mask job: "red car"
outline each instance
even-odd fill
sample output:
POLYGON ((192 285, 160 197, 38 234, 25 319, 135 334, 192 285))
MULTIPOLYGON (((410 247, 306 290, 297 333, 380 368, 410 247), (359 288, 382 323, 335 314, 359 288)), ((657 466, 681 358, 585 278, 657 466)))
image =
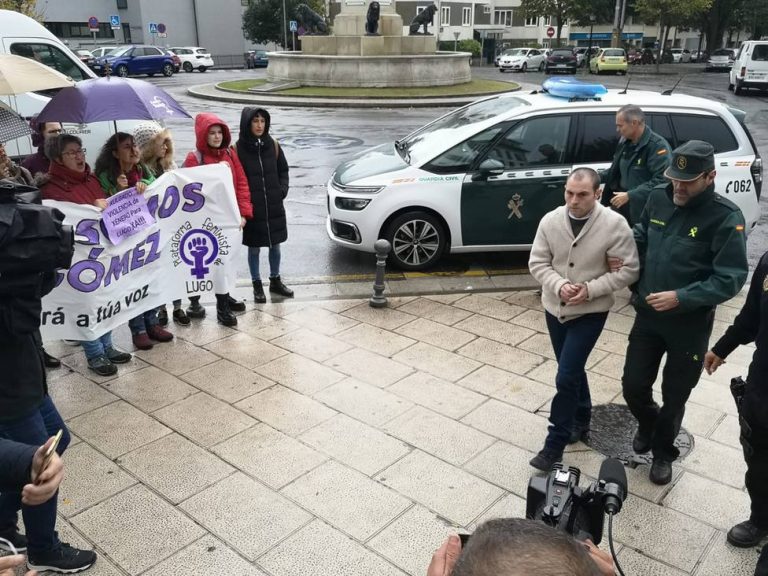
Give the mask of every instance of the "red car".
POLYGON ((165 49, 167 50, 164 51, 169 55, 171 56, 173 62, 174 68, 174 73, 178 73, 180 70, 182 64, 181 60, 175 53, 170 50, 165 49))

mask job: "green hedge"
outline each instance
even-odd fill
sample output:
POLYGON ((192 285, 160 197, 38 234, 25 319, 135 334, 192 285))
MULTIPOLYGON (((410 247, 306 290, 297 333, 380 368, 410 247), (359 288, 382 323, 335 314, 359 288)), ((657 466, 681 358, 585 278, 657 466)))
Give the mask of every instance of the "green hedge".
POLYGON ((439 50, 444 51, 454 51, 454 45, 456 45, 456 50, 462 52, 468 52, 475 56, 480 56, 481 48, 481 43, 472 39, 465 39, 457 42, 456 44, 452 41, 441 41, 439 44, 439 50))

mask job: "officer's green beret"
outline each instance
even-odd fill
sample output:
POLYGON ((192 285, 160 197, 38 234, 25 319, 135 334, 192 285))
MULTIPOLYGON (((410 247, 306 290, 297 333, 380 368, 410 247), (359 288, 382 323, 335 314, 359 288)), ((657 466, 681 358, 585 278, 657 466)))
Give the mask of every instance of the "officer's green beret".
POLYGON ((673 151, 672 160, 670 165, 665 172, 665 176, 671 179, 683 181, 690 181, 695 180, 704 173, 707 173, 715 169, 714 154, 714 149, 712 145, 706 142, 698 140, 690 140, 673 151))

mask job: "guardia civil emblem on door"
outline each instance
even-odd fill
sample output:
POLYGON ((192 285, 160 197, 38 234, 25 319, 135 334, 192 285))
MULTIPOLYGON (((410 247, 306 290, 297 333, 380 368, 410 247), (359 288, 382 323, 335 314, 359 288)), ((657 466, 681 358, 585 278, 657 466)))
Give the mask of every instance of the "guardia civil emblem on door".
POLYGON ((511 211, 507 218, 510 219, 514 216, 518 219, 522 219, 522 215, 521 208, 523 206, 524 202, 521 196, 516 193, 512 197, 508 202, 507 207, 511 211))

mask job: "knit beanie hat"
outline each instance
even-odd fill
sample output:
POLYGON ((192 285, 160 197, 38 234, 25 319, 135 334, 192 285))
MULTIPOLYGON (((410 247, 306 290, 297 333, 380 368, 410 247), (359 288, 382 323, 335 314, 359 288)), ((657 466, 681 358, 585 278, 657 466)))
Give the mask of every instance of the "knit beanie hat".
POLYGON ((150 121, 147 122, 143 122, 137 125, 136 126, 133 132, 133 136, 135 143, 142 151, 151 141, 153 139, 165 129, 158 122, 150 121))

